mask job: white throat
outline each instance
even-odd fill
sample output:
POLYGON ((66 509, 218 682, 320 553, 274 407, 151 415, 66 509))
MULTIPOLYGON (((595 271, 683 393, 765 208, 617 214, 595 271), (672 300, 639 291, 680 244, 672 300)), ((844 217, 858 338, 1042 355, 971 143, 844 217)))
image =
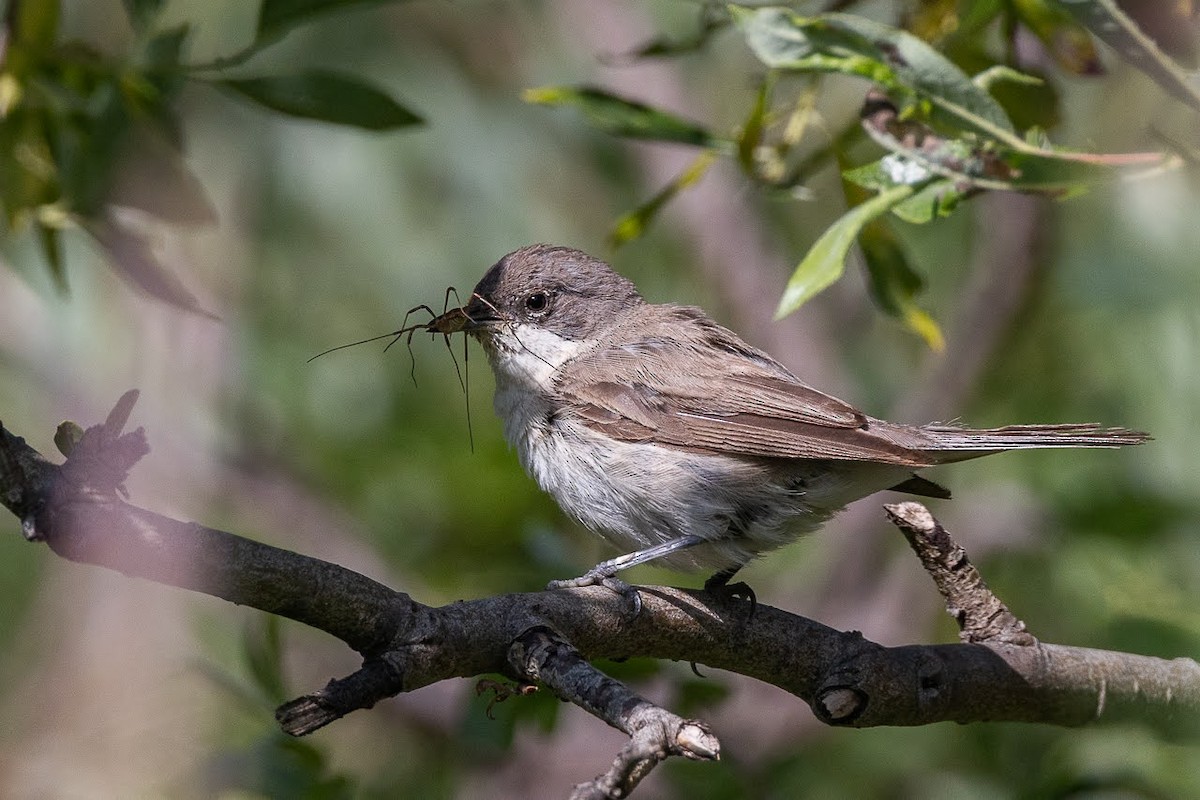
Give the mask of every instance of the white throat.
POLYGON ((549 400, 555 375, 558 369, 590 348, 590 343, 566 339, 541 327, 515 323, 494 328, 483 343, 496 380, 494 409, 504 425, 505 439, 516 448, 528 470, 529 449, 540 436, 549 416, 553 410, 549 400))
POLYGON ((558 369, 590 348, 591 343, 566 339, 544 328, 523 323, 515 323, 496 328, 491 333, 485 347, 499 388, 538 393, 547 392, 558 369))

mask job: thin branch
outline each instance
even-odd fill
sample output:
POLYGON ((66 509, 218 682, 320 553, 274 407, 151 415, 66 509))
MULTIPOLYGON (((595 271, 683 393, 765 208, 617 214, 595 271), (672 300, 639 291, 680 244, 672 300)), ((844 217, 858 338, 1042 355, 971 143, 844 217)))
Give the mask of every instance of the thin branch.
POLYGON ((275 717, 283 731, 294 736, 307 735, 356 710, 371 708, 377 702, 404 692, 403 672, 400 666, 385 658, 369 658, 360 669, 343 679, 330 680, 322 690, 285 703, 276 710, 275 717))
POLYGON ((1016 617, 988 587, 979 572, 970 561, 965 551, 922 504, 912 501, 883 507, 889 518, 902 532, 946 601, 948 613, 959 623, 961 640, 965 642, 996 642, 1023 645, 1033 645, 1037 641, 1026 629, 1025 623, 1016 617))
POLYGON ((527 630, 514 640, 509 652, 510 665, 526 679, 544 684, 560 698, 573 702, 631 737, 607 772, 590 781, 577 785, 571 796, 574 800, 598 800, 626 797, 656 765, 671 755, 703 760, 719 759, 720 743, 702 722, 684 719, 640 697, 623 684, 597 670, 567 641, 549 627, 538 626, 527 630))

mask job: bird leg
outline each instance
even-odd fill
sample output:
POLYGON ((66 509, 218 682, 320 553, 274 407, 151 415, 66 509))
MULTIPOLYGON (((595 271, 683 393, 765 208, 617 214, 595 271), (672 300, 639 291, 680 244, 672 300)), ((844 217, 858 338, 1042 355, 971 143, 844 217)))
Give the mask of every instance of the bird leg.
POLYGON ((705 538, 695 535, 686 535, 640 550, 625 554, 598 564, 578 578, 551 581, 546 587, 550 590, 602 585, 622 596, 631 610, 631 617, 636 617, 641 611, 641 600, 635 588, 615 577, 617 572, 663 557, 706 542, 705 538))

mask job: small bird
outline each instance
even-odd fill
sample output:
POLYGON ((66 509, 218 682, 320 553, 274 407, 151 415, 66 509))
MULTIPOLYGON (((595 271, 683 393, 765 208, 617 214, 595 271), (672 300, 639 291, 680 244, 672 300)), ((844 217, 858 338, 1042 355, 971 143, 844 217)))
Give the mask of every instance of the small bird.
POLYGON ((614 576, 623 569, 654 560, 677 570, 710 570, 706 589, 723 588, 748 561, 818 528, 849 502, 886 489, 948 499, 948 490, 914 474, 920 469, 1010 450, 1034 448, 1113 447, 1140 444, 1149 438, 1145 433, 1090 424, 1017 425, 979 430, 944 424, 913 426, 879 420, 805 384, 771 356, 753 347, 698 308, 646 302, 632 283, 601 261, 575 249, 538 243, 509 253, 487 271, 464 307, 450 310, 426 325, 428 330, 446 333, 464 331, 481 342, 496 378, 494 408, 524 468, 566 513, 625 553, 600 563, 579 578, 551 583, 551 588, 603 584, 627 594, 630 588, 614 576))

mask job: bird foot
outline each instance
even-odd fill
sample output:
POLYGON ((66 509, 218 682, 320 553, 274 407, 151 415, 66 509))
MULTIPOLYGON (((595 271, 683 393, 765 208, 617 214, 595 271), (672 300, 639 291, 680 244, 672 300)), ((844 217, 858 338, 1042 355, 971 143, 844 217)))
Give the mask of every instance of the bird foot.
POLYGON ((638 590, 629 584, 604 571, 592 570, 581 576, 571 579, 555 580, 548 583, 546 588, 549 590, 578 588, 596 585, 604 586, 620 596, 625 607, 626 617, 630 620, 637 618, 640 614, 642 609, 642 602, 638 590))
POLYGON ((757 599, 754 590, 744 581, 733 583, 720 582, 711 579, 704 584, 704 589, 715 594, 722 594, 731 598, 748 600, 750 607, 748 618, 753 618, 757 604, 757 599))

